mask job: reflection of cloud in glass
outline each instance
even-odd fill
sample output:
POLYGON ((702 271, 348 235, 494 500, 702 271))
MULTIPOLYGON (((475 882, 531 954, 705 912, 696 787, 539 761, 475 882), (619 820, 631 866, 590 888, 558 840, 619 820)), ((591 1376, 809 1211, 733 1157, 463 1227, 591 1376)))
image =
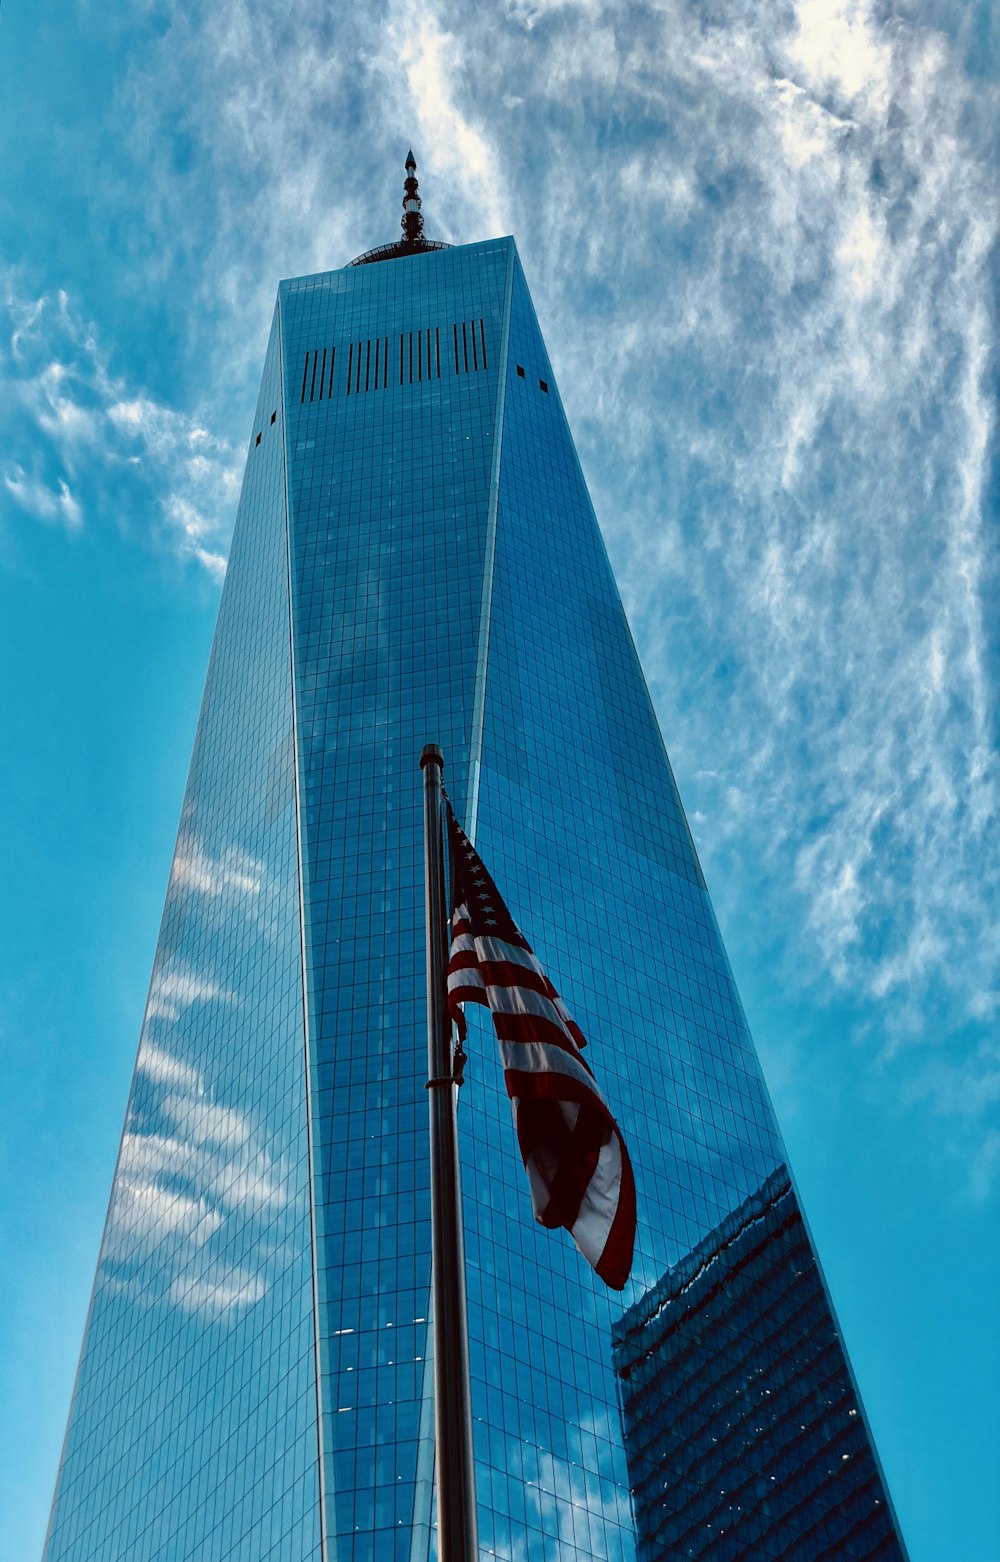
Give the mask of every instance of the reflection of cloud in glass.
POLYGON ((195 837, 182 834, 178 841, 170 882, 170 892, 191 891, 215 898, 227 893, 254 898, 259 896, 266 876, 266 864, 237 847, 229 846, 217 859, 207 855, 195 837))
POLYGON ((265 1294, 266 1286, 260 1276, 233 1271, 227 1278, 214 1281, 198 1280, 189 1282, 182 1279, 176 1279, 171 1288, 171 1300, 187 1310, 222 1316, 236 1308, 254 1303, 265 1294))
MULTIPOLYGON (((215 855, 206 850, 193 830, 182 829, 178 842, 168 892, 168 903, 179 900, 200 902, 199 915, 206 927, 219 926, 235 914, 244 916, 272 942, 280 939, 295 908, 293 887, 277 880, 265 861, 232 843, 215 855)), ((275 764, 283 763, 284 741, 276 752, 275 764)))
MULTIPOLYGON (((620 1455, 612 1440, 620 1437, 620 1430, 612 1424, 612 1416, 598 1412, 598 1416, 584 1416, 570 1431, 577 1445, 573 1458, 559 1456, 548 1450, 509 1436, 504 1438, 506 1479, 518 1488, 516 1496, 497 1503, 497 1512, 516 1512, 523 1504, 528 1535, 504 1537, 512 1562, 528 1562, 541 1553, 534 1530, 541 1530, 546 1539, 557 1540, 559 1554, 576 1555, 584 1533, 583 1547, 594 1555, 628 1556, 632 1553, 631 1509, 623 1458, 621 1471, 614 1468, 620 1455)), ((491 1476, 495 1484, 499 1474, 495 1468, 491 1476)))
POLYGON ((206 978, 176 962, 166 960, 155 972, 151 986, 147 1011, 148 1017, 174 1020, 188 1007, 195 1002, 216 999, 229 999, 231 995, 206 978))
POLYGON ((121 1149, 101 1270, 105 1283, 149 1304, 166 1300, 187 1311, 220 1318, 259 1300, 267 1291, 267 1264, 280 1253, 288 1197, 284 1184, 284 1166, 272 1159, 248 1117, 237 1109, 212 1101, 200 1072, 144 1039, 139 1055, 135 1094, 121 1149))

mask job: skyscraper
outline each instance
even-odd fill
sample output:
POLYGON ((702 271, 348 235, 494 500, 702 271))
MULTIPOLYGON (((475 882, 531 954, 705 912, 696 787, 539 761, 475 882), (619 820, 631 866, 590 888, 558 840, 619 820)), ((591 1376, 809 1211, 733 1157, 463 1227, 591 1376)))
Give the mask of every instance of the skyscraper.
MULTIPOLYGON (((797 1402, 812 1442, 849 1417, 845 1468, 815 1481, 824 1515, 865 1504, 858 1535, 877 1524, 880 1549, 826 1550, 829 1556, 903 1555, 822 1281, 812 1277, 801 1349, 748 1351, 702 1417, 680 1482, 670 1413, 709 1384, 711 1364, 671 1356, 676 1299, 711 1261, 731 1316, 763 1335, 810 1246, 800 1222, 792 1248, 766 1248, 759 1283, 742 1262, 745 1222, 767 1223, 786 1160, 512 238, 450 248, 424 239, 412 157, 407 165, 402 238, 341 269, 280 284, 234 537, 46 1549, 46 1562, 394 1562, 433 1556, 433 1374, 428 1361, 430 1260, 419 753, 429 740, 443 747, 452 802, 583 1030, 635 1163, 640 1221, 632 1282, 620 1298, 604 1290, 566 1236, 534 1227, 488 1021, 470 1015, 469 1078, 460 1102, 480 1543, 483 1556, 621 1562, 681 1555, 770 1556, 740 1548, 776 1487, 793 1489, 803 1535, 818 1514, 787 1442, 797 1402), (673 1550, 676 1489, 699 1508, 700 1552, 673 1550), (793 1375, 778 1418, 743 1413, 793 1375), (740 1422, 721 1466, 705 1454, 728 1421, 740 1422), (722 1469, 734 1500, 707 1504, 722 1469)), ((777 1326, 795 1334, 795 1308, 777 1326)))

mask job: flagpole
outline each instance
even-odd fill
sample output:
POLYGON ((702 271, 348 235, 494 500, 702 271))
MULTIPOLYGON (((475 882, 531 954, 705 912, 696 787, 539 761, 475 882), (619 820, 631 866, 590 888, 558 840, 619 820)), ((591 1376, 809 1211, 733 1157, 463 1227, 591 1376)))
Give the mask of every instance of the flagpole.
POLYGON ((426 744, 419 759, 424 779, 424 835, 430 1144, 432 1207, 432 1254, 435 1390, 435 1425, 438 1562, 478 1562, 478 1553, 464 1252, 451 1026, 446 1004, 446 911, 441 803, 442 750, 435 744, 426 744))

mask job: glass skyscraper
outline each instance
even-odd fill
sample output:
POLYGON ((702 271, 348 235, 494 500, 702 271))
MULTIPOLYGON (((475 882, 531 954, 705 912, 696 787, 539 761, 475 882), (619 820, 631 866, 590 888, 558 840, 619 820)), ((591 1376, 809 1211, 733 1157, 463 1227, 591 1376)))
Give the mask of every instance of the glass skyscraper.
POLYGON ((402 239, 341 269, 280 284, 126 1121, 46 1545, 45 1562, 403 1562, 433 1558, 433 1446, 420 748, 440 743, 454 806, 578 1023, 635 1165, 640 1219, 633 1277, 622 1296, 607 1292, 568 1239, 535 1226, 488 1016, 470 1013, 469 1076, 459 1099, 481 1556, 520 1562, 642 1562, 679 1557, 903 1557, 903 1551, 822 1281, 784 1169, 786 1159, 512 238, 448 248, 424 240, 410 165, 402 239))

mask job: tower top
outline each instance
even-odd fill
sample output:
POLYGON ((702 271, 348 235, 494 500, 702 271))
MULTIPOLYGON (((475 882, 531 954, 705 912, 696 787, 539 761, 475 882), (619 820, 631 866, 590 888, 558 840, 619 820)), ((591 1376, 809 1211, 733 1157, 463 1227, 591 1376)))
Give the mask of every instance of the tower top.
POLYGON ((384 245, 365 252, 349 263, 354 266, 447 248, 448 244, 427 239, 424 235, 424 222, 422 214, 422 204, 416 172, 416 161, 411 147, 406 156, 402 206, 404 211, 401 220, 402 238, 393 243, 384 245))

